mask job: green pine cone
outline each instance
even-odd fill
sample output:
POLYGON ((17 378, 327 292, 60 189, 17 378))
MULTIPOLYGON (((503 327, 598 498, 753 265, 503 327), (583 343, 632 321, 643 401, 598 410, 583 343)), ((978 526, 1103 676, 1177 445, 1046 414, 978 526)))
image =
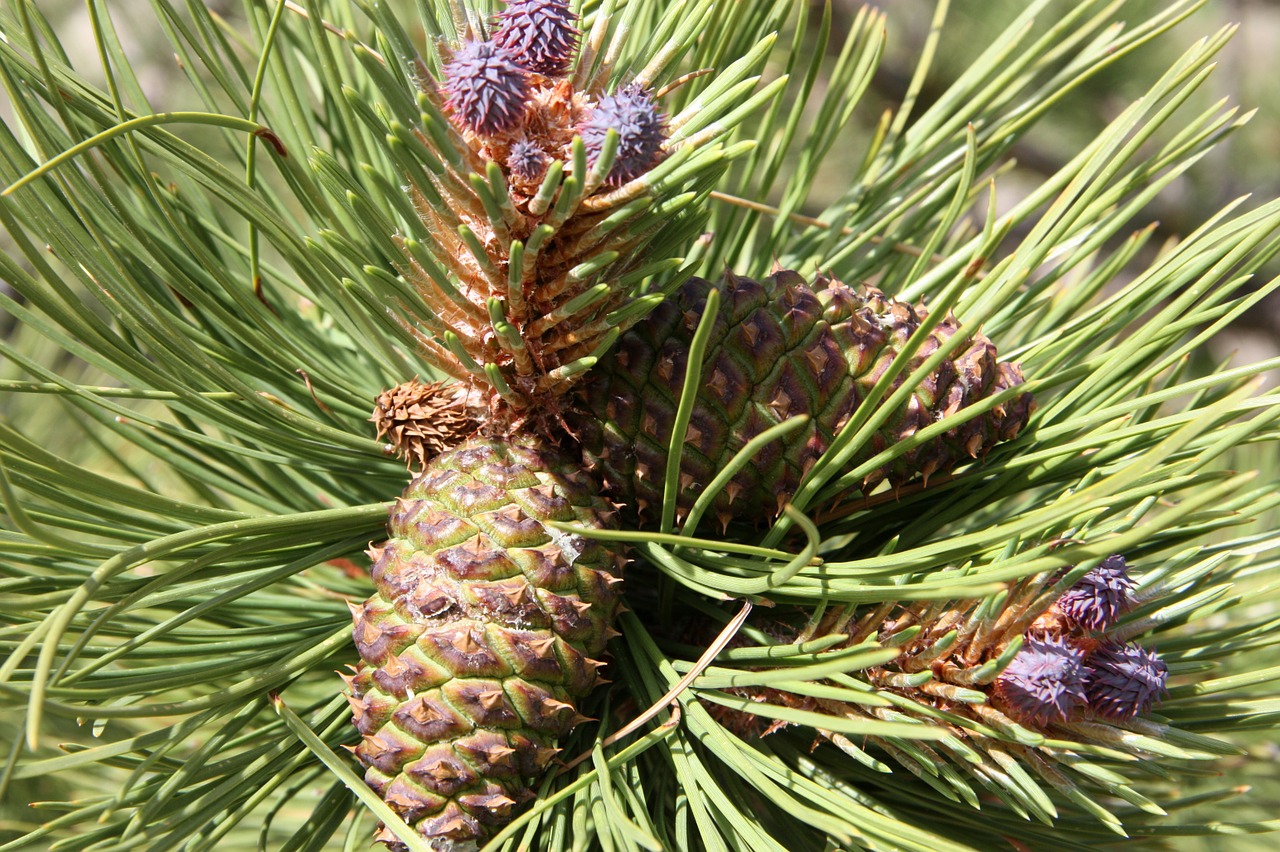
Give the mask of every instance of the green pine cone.
MULTIPOLYGON (((579 468, 533 438, 517 438, 511 443, 476 438, 435 458, 407 489, 390 513, 388 542, 371 551, 376 594, 360 606, 352 606, 355 642, 363 663, 350 681, 354 722, 364 738, 354 753, 367 766, 366 780, 404 820, 442 851, 474 848, 508 820, 515 807, 532 796, 530 787, 557 753, 556 740, 583 719, 575 705, 601 680, 597 672, 619 602, 621 558, 597 543, 546 526, 552 520, 593 527, 607 527, 614 513, 579 468)), ((383 828, 377 838, 398 849, 394 836, 383 828)))
MULTIPOLYGON (((759 524, 774 518, 928 313, 869 288, 860 291, 819 274, 811 285, 794 271, 782 270, 760 281, 727 273, 719 285, 695 277, 623 337, 579 394, 582 408, 575 420, 588 466, 600 469, 610 495, 644 515, 647 508, 661 503, 669 441, 687 369, 688 350, 711 290, 718 287, 723 298, 710 337, 681 462, 679 511, 686 512, 713 477, 755 436, 795 415, 810 415, 807 425, 765 446, 715 498, 714 508, 724 523, 731 518, 759 524)), ((994 343, 977 333, 921 381, 907 403, 889 417, 853 461, 863 461, 939 419, 1024 381, 1018 365, 998 361, 994 343)), ((898 457, 862 480, 864 494, 885 478, 896 487, 920 476, 924 479, 986 454, 996 443, 1016 437, 1035 406, 1030 394, 1023 394, 898 457)), ((959 329, 959 323, 950 315, 941 321, 893 382, 894 389, 959 329)))

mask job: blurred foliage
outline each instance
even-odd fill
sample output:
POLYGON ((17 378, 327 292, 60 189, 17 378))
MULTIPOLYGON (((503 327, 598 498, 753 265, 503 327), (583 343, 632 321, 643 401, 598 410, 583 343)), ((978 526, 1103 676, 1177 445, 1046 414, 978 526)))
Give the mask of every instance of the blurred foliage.
MULTIPOLYGON (((1266 199, 1280 194, 1280 87, 1275 86, 1275 58, 1280 52, 1280 3, 1275 0, 1213 0, 1196 11, 1180 29, 1185 33, 1208 33, 1228 25, 1239 27, 1218 58, 1219 69, 1190 102, 1192 108, 1205 109, 1222 100, 1256 111, 1246 128, 1212 152, 1199 167, 1181 175, 1135 219, 1136 223, 1157 222, 1157 233, 1165 238, 1180 238, 1229 201, 1247 194, 1266 199)), ((1006 173, 1000 186, 1003 202, 1009 206, 1061 166, 1145 89, 1145 82, 1175 61, 1186 41, 1170 37, 1122 58, 1085 82, 1012 146, 1017 165, 1006 173)), ((907 89, 920 47, 927 38, 935 0, 891 0, 883 4, 890 24, 890 36, 881 68, 857 118, 868 132, 882 110, 892 108, 907 89)), ((996 22, 1009 20, 1026 6, 1025 0, 986 0, 953 3, 947 21, 947 37, 940 43, 933 71, 920 96, 925 106, 938 97, 982 49, 996 22)), ((1280 296, 1272 295, 1238 321, 1237 329, 1256 329, 1264 333, 1254 345, 1273 352, 1280 337, 1280 296)), ((1136 20, 1168 8, 1168 0, 1129 0, 1124 10, 1136 20)), ((835 0, 844 22, 851 21, 861 4, 855 0, 835 0)), ((841 161, 833 157, 826 175, 833 179, 820 184, 835 193, 841 161)), ((1050 13, 1056 17, 1078 6, 1073 0, 1053 0, 1050 13)), ((1280 274, 1280 262, 1271 262, 1258 280, 1280 274)))

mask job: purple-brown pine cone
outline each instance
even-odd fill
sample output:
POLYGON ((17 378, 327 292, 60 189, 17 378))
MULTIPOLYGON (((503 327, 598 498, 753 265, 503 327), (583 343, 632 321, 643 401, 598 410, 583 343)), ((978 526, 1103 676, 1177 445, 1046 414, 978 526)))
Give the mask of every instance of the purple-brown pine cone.
POLYGON ((1088 703, 1091 710, 1099 716, 1110 721, 1124 721, 1148 713, 1166 691, 1168 666, 1156 653, 1133 643, 1107 643, 1088 659, 1088 703))
POLYGON ((470 41, 462 45, 443 69, 446 106, 461 125, 475 133, 490 135, 511 130, 520 124, 526 112, 530 88, 527 71, 498 46, 489 42, 470 41))
MULTIPOLYGON (((516 807, 533 796, 531 787, 557 753, 556 740, 583 719, 575 706, 600 680, 597 669, 619 604, 620 558, 599 544, 549 527, 551 520, 592 527, 608 527, 614 514, 580 467, 532 438, 504 443, 476 438, 435 458, 410 485, 389 513, 389 541, 371 551, 376 594, 360 606, 352 605, 355 643, 363 662, 350 682, 354 722, 364 738, 354 752, 367 769, 365 779, 406 822, 441 850, 474 848, 507 822, 516 807)), ((377 837, 395 850, 401 846, 384 828, 377 837)))
POLYGON ((1136 585, 1135 581, 1129 576, 1126 561, 1123 556, 1117 554, 1108 557, 1079 580, 1059 599, 1058 606, 1064 614, 1078 625, 1088 630, 1101 631, 1109 629, 1115 625, 1121 616, 1134 607, 1133 591, 1136 585))
MULTIPOLYGON (((678 511, 686 512, 714 476, 757 434, 796 415, 809 415, 808 424, 765 446, 713 500, 721 521, 767 522, 773 520, 926 315, 922 309, 890 299, 874 288, 859 290, 819 275, 811 285, 794 271, 780 271, 760 281, 727 273, 719 284, 694 277, 622 338, 611 354, 598 365, 580 393, 582 413, 572 422, 581 434, 586 464, 600 471, 609 494, 643 516, 661 504, 670 436, 686 372, 689 346, 712 287, 720 289, 722 303, 710 337, 681 463, 678 511)), ((853 459, 860 462, 946 416, 1024 381, 1018 365, 998 361, 994 343, 975 333, 917 386, 906 404, 892 414, 853 459)), ((864 492, 886 478, 894 486, 949 471, 962 462, 982 457, 997 443, 1014 438, 1026 424, 1035 403, 1024 393, 902 455, 863 479, 864 492)), ((894 382, 895 388, 959 329, 950 316, 939 323, 894 382)))
POLYGON ((509 173, 525 183, 531 183, 541 180, 545 174, 550 163, 550 159, 544 150, 534 142, 524 139, 516 142, 511 146, 506 163, 509 173))
POLYGON ((548 76, 561 76, 567 71, 575 55, 579 32, 575 26, 577 18, 570 9, 567 0, 510 0, 505 11, 499 15, 500 27, 493 37, 494 43, 501 47, 518 63, 531 71, 548 76))
POLYGON ((619 134, 616 155, 606 181, 609 186, 621 186, 650 170, 662 157, 662 146, 666 139, 664 120, 652 95, 641 87, 633 84, 624 87, 614 94, 601 97, 587 120, 580 126, 579 131, 588 155, 588 161, 593 167, 602 152, 609 129, 619 134))
POLYGON ((996 680, 994 690, 1010 714, 1023 723, 1042 729, 1054 722, 1067 721, 1076 707, 1084 704, 1086 697, 1086 670, 1083 650, 1064 637, 1028 637, 1025 644, 996 680))

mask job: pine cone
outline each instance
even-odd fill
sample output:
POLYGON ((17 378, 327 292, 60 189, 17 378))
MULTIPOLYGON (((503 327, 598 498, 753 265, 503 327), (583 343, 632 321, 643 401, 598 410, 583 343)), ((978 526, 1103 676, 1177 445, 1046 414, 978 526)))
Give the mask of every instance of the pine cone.
MULTIPOLYGON (((435 458, 395 504, 389 519, 390 540, 371 552, 377 594, 353 611, 355 641, 363 663, 350 682, 355 725, 365 737, 354 753, 367 767, 366 780, 400 816, 441 850, 460 850, 489 837, 532 792, 530 787, 557 754, 556 740, 583 719, 575 706, 599 681, 600 661, 618 605, 621 560, 599 544, 546 526, 552 520, 594 527, 606 527, 614 514, 577 467, 532 438, 508 443, 476 439, 435 458)), ((399 848, 385 828, 378 839, 399 848)))
POLYGON ((461 383, 447 382, 422 383, 413 379, 379 394, 371 421, 376 425, 378 438, 385 437, 398 455, 412 468, 422 469, 435 456, 456 446, 478 431, 480 410, 474 393, 461 383))
MULTIPOLYGON (((695 277, 624 337, 580 393, 581 413, 572 423, 581 433, 587 465, 600 467, 611 495, 640 512, 661 501, 670 436, 686 373, 689 347, 711 289, 718 287, 723 298, 710 338, 681 463, 679 510, 685 513, 712 478, 755 436, 795 415, 810 415, 808 425, 766 445, 714 500, 719 516, 763 523, 776 516, 927 314, 924 308, 897 302, 868 286, 861 291, 819 275, 811 285, 794 271, 780 271, 760 281, 727 273, 719 285, 695 277)), ((892 414, 854 458, 856 464, 942 418, 1023 381, 1018 365, 998 361, 993 342, 976 333, 916 387, 908 403, 892 414)), ((956 427, 866 476, 862 484, 864 493, 884 479, 897 486, 985 455, 998 442, 1012 439, 1024 427, 1035 405, 1026 393, 956 427)), ((959 329, 959 323, 950 315, 936 326, 894 382, 894 389, 959 329)))

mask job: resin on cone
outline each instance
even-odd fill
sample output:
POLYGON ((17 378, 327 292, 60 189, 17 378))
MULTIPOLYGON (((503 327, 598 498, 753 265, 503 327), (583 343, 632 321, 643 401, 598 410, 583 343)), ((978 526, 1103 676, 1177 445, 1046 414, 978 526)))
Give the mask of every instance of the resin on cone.
MULTIPOLYGON (((713 500, 719 517, 761 524, 774 518, 928 313, 923 308, 892 300, 873 288, 859 290, 820 275, 810 284, 796 272, 783 270, 759 281, 727 273, 721 283, 693 278, 638 326, 625 334, 582 391, 583 414, 573 422, 580 431, 588 464, 599 468, 612 495, 642 515, 662 499, 670 437, 686 374, 689 347, 712 287, 723 297, 711 334, 681 460, 679 513, 686 512, 705 487, 753 437, 794 416, 808 415, 808 424, 765 446, 713 500)), ((975 333, 920 382, 907 402, 878 429, 853 462, 864 460, 931 424, 1023 381, 1018 365, 999 361, 993 342, 975 333)), ((996 443, 1014 438, 1025 425, 1035 403, 1025 393, 959 425, 869 474, 863 481, 864 493, 886 478, 894 486, 949 471, 962 462, 983 457, 996 443)), ((889 393, 960 329, 950 315, 936 325, 894 382, 889 393)))
MULTIPOLYGON (((547 525, 548 520, 599 528, 608 526, 614 513, 577 466, 533 438, 502 442, 476 438, 435 458, 408 488, 389 516, 390 539, 371 553, 376 594, 360 606, 352 606, 355 642, 363 662, 350 682, 354 721, 363 738, 354 753, 367 768, 366 780, 406 822, 441 850, 466 850, 490 837, 532 793, 531 787, 557 755, 556 741, 583 719, 576 705, 601 679, 598 670, 619 602, 620 557, 598 544, 547 525)), ((400 845, 384 827, 377 837, 393 849, 400 845)))

